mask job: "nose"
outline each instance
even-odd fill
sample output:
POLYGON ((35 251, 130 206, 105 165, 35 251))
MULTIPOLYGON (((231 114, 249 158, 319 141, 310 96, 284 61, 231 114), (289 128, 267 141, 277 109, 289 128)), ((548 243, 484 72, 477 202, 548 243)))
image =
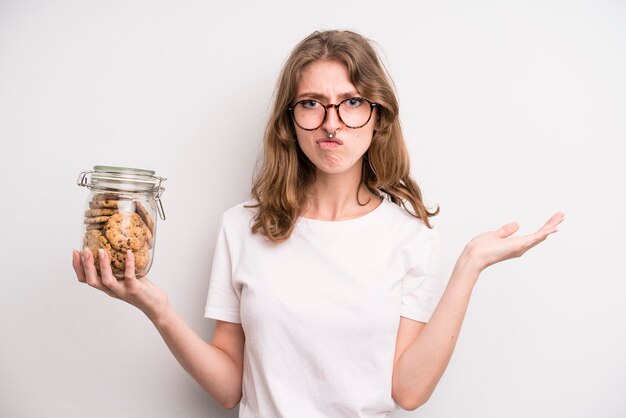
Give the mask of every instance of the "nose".
POLYGON ((326 109, 326 117, 322 125, 323 128, 328 132, 334 132, 341 127, 341 121, 339 117, 337 105, 329 104, 326 109))

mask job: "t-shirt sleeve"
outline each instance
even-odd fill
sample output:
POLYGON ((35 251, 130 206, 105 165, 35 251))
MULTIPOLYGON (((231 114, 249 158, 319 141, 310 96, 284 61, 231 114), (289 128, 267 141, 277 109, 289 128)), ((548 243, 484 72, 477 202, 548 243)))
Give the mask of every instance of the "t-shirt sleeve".
POLYGON ((447 283, 443 276, 441 260, 439 231, 435 228, 431 229, 426 228, 420 232, 414 240, 402 250, 407 268, 402 284, 402 295, 401 316, 421 322, 428 322, 439 301, 447 283))
POLYGON ((240 314, 240 295, 233 285, 232 270, 233 272, 232 260, 224 224, 224 219, 222 219, 216 243, 214 254, 207 299, 204 315, 205 317, 235 323, 241 323, 240 314))

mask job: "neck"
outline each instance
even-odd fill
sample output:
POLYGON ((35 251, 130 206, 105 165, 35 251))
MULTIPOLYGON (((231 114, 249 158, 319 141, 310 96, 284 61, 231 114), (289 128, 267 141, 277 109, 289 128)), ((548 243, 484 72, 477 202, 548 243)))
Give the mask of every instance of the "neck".
POLYGON ((307 193, 307 200, 303 214, 304 218, 334 221, 352 219, 362 216, 377 207, 381 200, 373 194, 362 184, 361 173, 363 160, 362 159, 348 171, 340 174, 331 174, 318 171, 316 175, 316 180, 307 193))

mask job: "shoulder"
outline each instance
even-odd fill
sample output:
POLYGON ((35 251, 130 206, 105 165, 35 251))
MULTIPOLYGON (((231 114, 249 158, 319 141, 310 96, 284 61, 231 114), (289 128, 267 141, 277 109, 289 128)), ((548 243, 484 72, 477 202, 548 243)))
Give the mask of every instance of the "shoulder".
POLYGON ((251 231, 252 221, 256 213, 255 202, 256 201, 251 200, 239 203, 229 208, 222 213, 220 227, 227 235, 242 235, 240 234, 248 235, 251 231))
POLYGON ((433 228, 429 228, 422 219, 416 217, 409 213, 405 208, 385 199, 381 204, 384 205, 385 215, 384 219, 388 223, 387 227, 394 229, 396 231, 405 231, 413 235, 417 234, 424 235, 432 235, 437 233, 438 231, 432 221, 429 221, 433 228))
POLYGON ((395 248, 399 253, 404 261, 406 268, 427 268, 425 266, 431 266, 429 268, 439 268, 439 257, 441 246, 439 230, 436 225, 432 222, 432 218, 429 219, 432 228, 428 227, 423 220, 414 216, 402 207, 397 205, 392 202, 388 202, 387 216, 390 220, 389 226, 390 232, 394 237, 395 248))
POLYGON ((233 227, 238 226, 245 223, 247 227, 256 213, 256 209, 253 207, 256 201, 250 200, 249 201, 241 202, 229 208, 222 213, 221 220, 222 226, 227 227, 233 227))
POLYGON ((255 210, 251 207, 256 203, 252 200, 248 200, 250 201, 241 202, 225 210, 222 215, 222 219, 233 220, 244 218, 250 218, 254 216, 255 210))
POLYGON ((439 230, 436 225, 432 222, 432 218, 429 219, 432 228, 428 227, 423 220, 414 216, 401 206, 389 201, 384 201, 385 206, 384 226, 385 234, 388 234, 390 241, 394 243, 394 247, 400 251, 407 254, 411 258, 424 255, 440 247, 440 239, 439 230))

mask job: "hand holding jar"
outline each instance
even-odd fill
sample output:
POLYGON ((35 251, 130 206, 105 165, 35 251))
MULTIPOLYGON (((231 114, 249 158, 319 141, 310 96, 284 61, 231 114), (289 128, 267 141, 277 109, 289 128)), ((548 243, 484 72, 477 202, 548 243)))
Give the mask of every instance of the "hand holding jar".
POLYGON ((145 276, 138 278, 135 273, 135 257, 131 250, 127 251, 125 263, 124 281, 114 276, 111 266, 111 261, 106 251, 101 249, 94 254, 89 250, 83 250, 82 253, 76 250, 73 251, 72 260, 73 267, 76 273, 78 280, 104 292, 110 296, 124 301, 138 308, 153 320, 168 306, 169 302, 166 294, 145 276))

